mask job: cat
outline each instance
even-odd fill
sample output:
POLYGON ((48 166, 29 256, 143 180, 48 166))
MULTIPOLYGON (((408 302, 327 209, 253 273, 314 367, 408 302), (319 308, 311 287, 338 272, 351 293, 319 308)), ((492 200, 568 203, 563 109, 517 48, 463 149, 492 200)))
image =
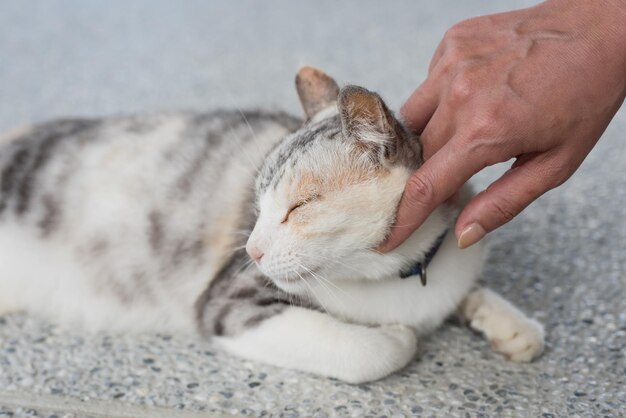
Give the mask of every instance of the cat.
POLYGON ((199 333, 225 350, 241 357, 356 383, 378 380, 404 367, 416 356, 417 336, 431 331, 455 313, 488 338, 495 350, 513 361, 532 361, 544 348, 544 328, 497 294, 476 284, 487 252, 483 243, 459 251, 451 227, 469 192, 463 190, 461 197, 436 209, 404 244, 385 255, 374 250, 389 233, 406 180, 421 164, 421 143, 390 111, 379 95, 357 86, 340 87, 322 71, 307 66, 296 75, 296 87, 306 117, 304 121, 281 112, 216 111, 209 113, 178 113, 96 119, 67 119, 40 124, 4 136, 0 145, 0 314, 24 310, 43 316, 65 326, 80 326, 87 330, 180 333, 199 333))

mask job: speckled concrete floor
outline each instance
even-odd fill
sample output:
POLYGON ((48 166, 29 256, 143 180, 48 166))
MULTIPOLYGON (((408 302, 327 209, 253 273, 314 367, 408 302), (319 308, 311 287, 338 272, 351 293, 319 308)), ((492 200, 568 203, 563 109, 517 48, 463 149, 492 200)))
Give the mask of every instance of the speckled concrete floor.
MULTIPOLYGON (((622 109, 591 156, 571 180, 530 207, 523 215, 490 237, 494 247, 483 280, 543 322, 547 329, 548 346, 545 355, 532 365, 510 364, 492 353, 484 339, 451 323, 421 343, 421 357, 403 372, 380 382, 356 386, 248 362, 215 351, 208 343, 158 335, 128 336, 83 335, 57 328, 40 319, 15 314, 0 319, 0 416, 182 417, 227 415, 284 416, 626 416, 626 220, 626 146, 626 112, 622 109)), ((529 5, 530 1, 408 1, 391 3, 373 2, 254 2, 152 1, 118 2, 42 1, 0 3, 0 131, 29 122, 71 115, 100 115, 171 108, 268 107, 299 111, 292 85, 293 72, 303 63, 322 67, 343 82, 354 82, 381 92, 395 108, 425 75, 430 55, 446 28, 462 18, 529 5)), ((476 184, 483 186, 502 170, 496 167, 476 177, 476 184)))

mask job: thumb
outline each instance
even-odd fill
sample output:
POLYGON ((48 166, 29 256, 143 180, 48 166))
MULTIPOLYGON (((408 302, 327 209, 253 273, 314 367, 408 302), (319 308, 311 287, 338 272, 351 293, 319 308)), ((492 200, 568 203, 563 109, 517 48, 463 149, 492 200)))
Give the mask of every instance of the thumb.
POLYGON ((484 167, 477 159, 467 159, 458 147, 452 139, 420 167, 408 180, 398 207, 396 220, 386 241, 379 246, 378 251, 387 252, 397 247, 417 229, 431 213, 434 209, 450 197, 474 174, 484 167))

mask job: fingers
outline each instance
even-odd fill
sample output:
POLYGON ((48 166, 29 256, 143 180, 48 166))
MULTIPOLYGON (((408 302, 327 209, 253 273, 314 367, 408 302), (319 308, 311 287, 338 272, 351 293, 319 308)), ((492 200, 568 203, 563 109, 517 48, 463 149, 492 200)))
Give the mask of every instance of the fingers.
POLYGON ((420 142, 422 146, 422 156, 424 160, 428 160, 437 152, 454 136, 455 130, 455 125, 451 122, 453 119, 451 110, 448 106, 440 105, 429 120, 420 137, 420 142))
POLYGON ((396 221, 387 240, 379 246, 378 251, 387 252, 395 248, 416 230, 437 206, 449 198, 474 174, 485 166, 479 158, 469 158, 457 144, 455 140, 451 140, 438 152, 418 169, 407 182, 403 195, 398 208, 396 221))
POLYGON ((560 171, 556 160, 545 154, 535 154, 530 157, 526 155, 521 158, 514 164, 512 169, 508 171, 485 190, 473 198, 463 210, 457 221, 455 232, 458 239, 459 247, 465 248, 479 241, 488 233, 510 221, 531 203, 544 193, 560 184, 568 176, 560 171))
POLYGON ((402 107, 400 111, 403 120, 408 128, 414 132, 421 133, 437 108, 439 101, 439 89, 435 81, 429 77, 414 91, 402 107))

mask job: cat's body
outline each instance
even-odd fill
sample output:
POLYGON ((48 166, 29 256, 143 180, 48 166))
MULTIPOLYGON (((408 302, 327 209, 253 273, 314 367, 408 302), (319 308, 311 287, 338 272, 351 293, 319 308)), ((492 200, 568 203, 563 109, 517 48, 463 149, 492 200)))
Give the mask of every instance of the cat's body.
POLYGON ((385 256, 372 249, 388 232, 404 180, 419 163, 419 146, 388 114, 382 103, 359 115, 360 101, 373 99, 361 89, 344 93, 337 111, 335 84, 309 68, 300 75, 299 92, 309 119, 306 124, 285 114, 225 112, 50 122, 24 131, 0 143, 0 313, 26 309, 64 324, 79 324, 88 329, 176 332, 201 332, 231 352, 257 360, 357 382, 380 378, 404 366, 416 352, 416 333, 429 332, 457 309, 513 359, 530 360, 542 350, 542 329, 494 293, 474 289, 485 256, 483 244, 460 251, 450 229, 458 208, 441 206, 401 247, 385 256), (417 276, 401 279, 401 273, 425 256, 445 233, 445 238, 427 266, 428 282, 424 287, 417 276), (380 129, 390 129, 402 140, 392 147, 376 148, 380 129), (382 109, 383 122, 362 121, 382 109), (350 138, 356 129, 364 140, 354 145, 350 138), (256 262, 251 264, 243 246, 247 249, 256 262))
POLYGON ((76 323, 90 329, 194 331, 193 308, 195 301, 236 247, 246 243, 244 232, 253 226, 253 189, 254 175, 264 156, 277 141, 299 126, 298 121, 281 115, 218 112, 204 115, 184 114, 157 115, 101 121, 71 120, 48 123, 34 128, 18 140, 5 144, 0 152, 2 179, 0 204, 0 269, 2 276, 0 295, 11 295, 10 304, 25 306, 64 323, 76 323))

